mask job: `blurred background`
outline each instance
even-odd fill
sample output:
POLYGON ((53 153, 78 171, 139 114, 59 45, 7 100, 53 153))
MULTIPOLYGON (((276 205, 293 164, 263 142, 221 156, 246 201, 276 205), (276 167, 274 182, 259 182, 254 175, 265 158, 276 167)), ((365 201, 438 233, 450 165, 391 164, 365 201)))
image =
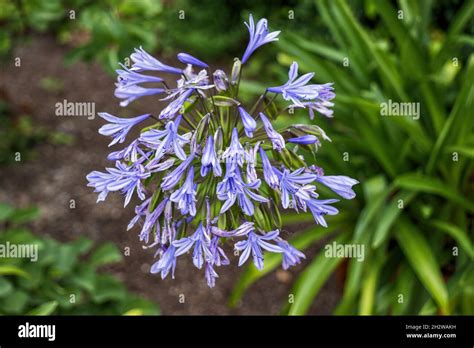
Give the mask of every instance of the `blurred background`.
POLYGON ((0 243, 38 244, 40 256, 37 262, 15 258, 0 258, 0 314, 363 314, 474 314, 474 170, 474 0, 464 1, 286 0, 258 3, 254 1, 128 0, 81 1, 77 0, 0 0, 0 243), (249 36, 243 23, 251 12, 255 18, 266 17, 272 30, 283 30, 277 43, 260 48, 246 67, 242 89, 246 101, 253 102, 267 86, 285 83, 289 66, 294 59, 302 72, 314 72, 318 83, 334 82, 336 94, 333 120, 317 115, 312 122, 301 109, 289 118, 281 118, 277 125, 311 122, 324 128, 333 141, 324 143, 316 157, 306 160, 323 167, 327 175, 346 175, 359 180, 356 199, 338 203, 341 214, 328 218, 329 229, 315 226, 311 215, 284 215, 285 235, 308 256, 297 268, 282 271, 278 255, 267 255, 263 273, 250 266, 241 269, 231 265, 222 270, 215 289, 208 289, 201 273, 195 271, 189 258, 180 260, 174 281, 149 274, 154 253, 142 249, 136 231, 125 231, 134 209, 123 209, 121 199, 115 195, 96 205, 96 195, 86 185, 86 173, 107 166, 108 140, 96 132, 103 122, 98 118, 55 116, 56 104, 66 101, 94 103, 96 112, 104 111, 121 116, 134 116, 163 107, 154 97, 143 98, 123 110, 113 96, 116 67, 139 45, 171 64, 178 52, 185 51, 208 62, 215 69, 230 71, 233 57, 241 57, 249 36), (324 246, 333 242, 365 245, 365 260, 325 257, 324 246), (388 101, 418 103, 421 117, 382 117, 380 106, 388 101))

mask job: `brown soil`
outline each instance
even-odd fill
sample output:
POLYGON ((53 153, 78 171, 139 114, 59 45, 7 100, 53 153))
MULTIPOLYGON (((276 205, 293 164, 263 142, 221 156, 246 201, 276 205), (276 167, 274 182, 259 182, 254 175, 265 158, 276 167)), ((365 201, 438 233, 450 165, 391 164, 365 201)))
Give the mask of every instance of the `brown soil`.
MULTIPOLYGON (((12 57, 21 57, 21 67, 15 67, 12 59, 3 64, 0 74, 0 89, 18 109, 29 110, 35 124, 72 135, 75 142, 71 145, 42 144, 37 147, 35 158, 0 168, 0 201, 7 202, 19 207, 35 205, 41 209, 41 217, 32 224, 32 231, 66 241, 74 240, 80 236, 86 236, 98 242, 111 241, 121 249, 130 246, 131 254, 123 262, 108 269, 122 279, 130 290, 158 303, 164 314, 278 314, 291 289, 291 284, 303 267, 298 267, 287 272, 279 270, 268 275, 250 287, 237 308, 231 309, 226 305, 232 289, 242 270, 235 266, 235 257, 231 261, 233 265, 218 269, 220 277, 214 289, 209 289, 205 283, 203 272, 195 269, 189 257, 183 257, 179 260, 176 272, 176 279, 161 280, 159 276, 149 274, 148 270, 153 261, 153 250, 143 250, 135 230, 126 232, 126 226, 133 214, 133 204, 124 209, 122 198, 111 193, 106 202, 95 204, 96 196, 86 185, 85 175, 93 170, 101 170, 111 163, 106 160, 108 140, 96 132, 103 123, 99 117, 89 121, 86 117, 59 117, 55 115, 55 104, 64 100, 75 102, 95 102, 96 112, 105 111, 115 115, 130 116, 159 110, 160 105, 152 96, 135 102, 125 109, 121 108, 113 94, 115 81, 98 66, 79 63, 69 66, 63 65, 63 57, 68 48, 60 46, 50 37, 38 36, 16 48, 12 57), (40 84, 44 78, 60 79, 63 83, 63 88, 55 92, 45 90, 40 84), (75 199, 76 209, 70 209, 70 199, 75 199), (185 303, 178 302, 180 293, 185 295, 185 303)), ((340 289, 332 277, 320 293, 310 310, 310 314, 329 314, 340 297, 340 289)), ((309 260, 320 247, 316 246, 306 252, 309 260)))

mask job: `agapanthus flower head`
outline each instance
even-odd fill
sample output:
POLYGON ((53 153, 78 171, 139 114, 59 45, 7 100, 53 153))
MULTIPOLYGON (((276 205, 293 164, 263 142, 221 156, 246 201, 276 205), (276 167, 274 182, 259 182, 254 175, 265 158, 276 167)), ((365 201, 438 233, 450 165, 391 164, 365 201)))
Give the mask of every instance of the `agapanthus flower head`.
POLYGON ((118 78, 115 94, 123 106, 143 96, 156 96, 166 105, 154 114, 145 114, 130 118, 122 118, 105 113, 98 114, 108 123, 99 128, 99 133, 112 138, 110 146, 124 143, 131 129, 144 121, 148 121, 137 137, 109 154, 107 158, 115 163, 103 172, 94 171, 87 175, 88 185, 98 193, 98 201, 104 201, 110 192, 118 192, 124 195, 125 206, 138 197, 134 215, 126 229, 139 228, 138 238, 145 244, 144 248, 156 248, 156 260, 151 267, 151 273, 160 273, 163 279, 170 274, 173 279, 178 260, 190 253, 194 266, 202 271, 209 287, 215 287, 219 269, 233 261, 225 253, 225 245, 230 243, 239 255, 238 265, 242 267, 250 258, 257 269, 264 268, 265 253, 278 253, 282 255, 282 267, 286 269, 299 263, 305 256, 280 235, 279 211, 293 209, 299 213, 312 214, 316 223, 324 227, 330 223, 328 216, 338 214, 337 199, 319 197, 318 187, 322 184, 344 199, 352 199, 355 195, 353 188, 359 181, 340 175, 325 175, 324 169, 306 161, 314 156, 303 156, 303 152, 314 152, 322 144, 321 140, 330 140, 324 131, 316 124, 296 124, 283 128, 274 124, 277 118, 287 113, 290 108, 306 108, 312 116, 315 112, 332 117, 334 92, 331 84, 310 84, 313 72, 299 77, 297 63, 291 65, 288 81, 282 86, 265 89, 253 105, 247 105, 238 95, 240 81, 245 64, 254 51, 264 44, 277 40, 280 31, 269 32, 266 19, 261 19, 255 24, 251 15, 247 24, 250 40, 241 61, 235 58, 231 73, 217 69, 210 75, 208 64, 186 53, 178 53, 177 58, 183 68, 166 65, 139 47, 131 56, 133 64, 130 68, 123 65, 117 70, 118 78), (168 86, 162 74, 176 75, 176 83, 168 86), (280 106, 276 104, 278 95, 291 102, 280 106))

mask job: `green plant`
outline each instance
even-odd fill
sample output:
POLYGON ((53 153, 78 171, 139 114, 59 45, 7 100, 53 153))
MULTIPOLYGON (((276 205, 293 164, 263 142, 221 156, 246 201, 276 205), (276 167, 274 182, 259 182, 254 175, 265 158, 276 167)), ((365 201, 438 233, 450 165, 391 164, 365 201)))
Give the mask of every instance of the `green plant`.
POLYGON ((33 0, 29 1, 21 0, 14 1, 0 0, 0 22, 4 29, 0 34, 0 54, 4 55, 10 52, 13 44, 18 42, 20 38, 26 38, 33 32, 49 32, 54 34, 60 42, 72 46, 66 57, 66 62, 71 63, 79 59, 86 61, 96 61, 102 64, 110 73, 114 72, 119 62, 129 54, 130 50, 140 44, 149 49, 155 49, 157 44, 156 34, 161 24, 159 19, 163 8, 162 1, 146 0, 142 1, 126 0, 87 1, 77 0, 33 0))
POLYGON ((0 260, 0 314, 15 315, 23 314, 40 315, 58 314, 63 315, 138 315, 143 314, 150 315, 159 313, 156 305, 144 299, 129 293, 123 284, 115 277, 102 272, 97 272, 98 267, 121 261, 123 257, 112 243, 103 244, 91 251, 93 242, 84 238, 68 243, 61 243, 52 239, 33 235, 24 224, 37 216, 37 209, 15 209, 6 204, 0 204, 0 242, 2 253, 0 260), (13 245, 26 245, 37 246, 37 260, 29 258, 6 258, 12 254, 4 254, 13 245))
MULTIPOLYGON (((328 221, 331 230, 310 229, 294 238, 295 247, 303 248, 328 235, 340 243, 361 244, 365 245, 365 262, 359 262, 355 259, 348 260, 343 296, 334 314, 474 314, 473 183, 474 68, 473 39, 465 30, 473 25, 474 1, 466 1, 453 17, 445 34, 431 17, 434 4, 430 1, 399 1, 397 10, 390 1, 365 1, 378 25, 375 29, 367 29, 354 15, 349 5, 342 0, 316 1, 317 12, 327 26, 330 35, 326 41, 317 38, 305 39, 295 35, 280 38, 280 61, 284 66, 298 59, 302 70, 317 71, 316 77, 323 81, 334 81, 337 94, 334 120, 317 120, 318 124, 331 122, 331 129, 340 131, 317 157, 317 161, 329 173, 338 172, 359 179, 362 189, 355 202, 341 202, 341 210, 349 213, 328 221), (381 117, 381 105, 389 101, 419 103, 421 111, 419 120, 408 117, 381 117)), ((284 308, 290 314, 302 314, 306 312, 324 283, 343 260, 326 258, 323 249, 309 264, 296 281, 293 288, 294 302, 284 308)), ((231 304, 235 305, 247 287, 275 268, 278 256, 267 255, 265 272, 259 274, 249 267, 238 283, 231 298, 231 304)), ((304 116, 295 112, 295 118, 304 116)))

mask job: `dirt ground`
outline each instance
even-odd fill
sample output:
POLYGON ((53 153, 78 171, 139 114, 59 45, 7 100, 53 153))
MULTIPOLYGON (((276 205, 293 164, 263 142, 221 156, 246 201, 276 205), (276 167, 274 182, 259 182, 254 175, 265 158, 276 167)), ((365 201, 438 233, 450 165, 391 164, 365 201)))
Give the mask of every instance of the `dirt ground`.
MULTIPOLYGON (((59 117, 55 115, 55 104, 64 100, 75 102, 95 102, 95 112, 105 111, 119 116, 135 116, 149 112, 157 113, 161 105, 151 97, 145 97, 122 109, 113 94, 115 79, 104 72, 98 65, 79 63, 68 66, 63 65, 63 57, 68 48, 59 46, 51 37, 39 36, 15 48, 14 57, 21 57, 21 67, 15 67, 12 60, 2 64, 0 75, 0 88, 19 109, 27 111, 37 125, 72 135, 74 139, 73 145, 42 144, 37 147, 35 158, 0 168, 0 201, 5 201, 20 207, 35 205, 41 209, 41 217, 31 225, 36 234, 45 234, 63 241, 71 241, 83 235, 98 242, 111 241, 121 249, 129 246, 132 254, 126 257, 125 261, 110 268, 113 273, 122 279, 130 290, 158 303, 163 313, 168 315, 187 314, 199 315, 206 314, 226 315, 231 314, 278 314, 291 288, 291 282, 302 268, 301 266, 286 272, 279 270, 268 275, 248 289, 240 304, 234 310, 228 307, 227 302, 234 284, 242 270, 235 266, 237 260, 232 256, 231 265, 217 270, 220 276, 214 289, 208 289, 202 272, 195 269, 189 256, 179 258, 175 279, 161 280, 160 276, 149 274, 149 268, 153 261, 153 251, 142 249, 137 230, 126 231, 126 227, 133 214, 133 203, 124 209, 122 198, 117 194, 110 194, 106 202, 96 203, 96 194, 87 186, 86 175, 93 170, 101 170, 111 163, 105 158, 110 151, 107 146, 109 140, 96 132, 103 122, 99 117, 89 121, 86 117, 59 117), (44 78, 62 80, 63 87, 54 91, 44 87, 44 78), (178 302, 180 293, 185 295, 185 303, 178 302), (70 209, 70 199, 75 199, 75 209, 70 209)), ((332 277, 320 293, 311 308, 310 314, 329 314, 339 298, 341 290, 332 277)), ((306 251, 309 260, 317 250, 318 245, 306 251)))

